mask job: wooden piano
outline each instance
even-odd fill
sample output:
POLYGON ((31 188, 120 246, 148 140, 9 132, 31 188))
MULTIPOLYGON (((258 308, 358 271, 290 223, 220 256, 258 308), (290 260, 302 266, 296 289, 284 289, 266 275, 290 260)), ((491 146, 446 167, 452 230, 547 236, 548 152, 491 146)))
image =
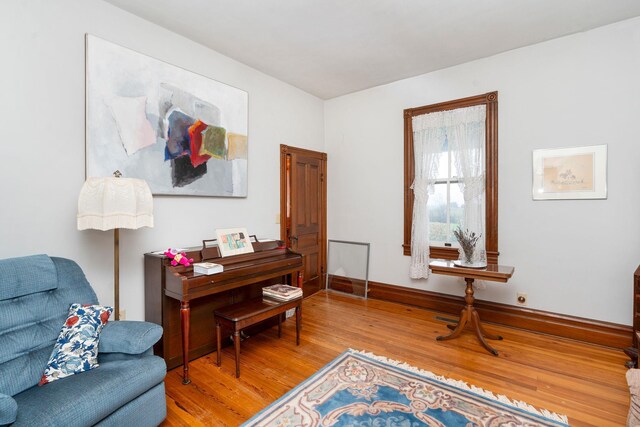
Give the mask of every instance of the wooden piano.
POLYGON ((154 348, 155 353, 165 359, 168 369, 183 365, 183 384, 189 384, 189 361, 215 350, 215 329, 213 311, 222 306, 261 296, 263 287, 275 283, 287 283, 302 287, 303 262, 301 255, 287 249, 282 241, 252 242, 254 253, 231 256, 222 258, 216 246, 208 246, 209 241, 203 241, 202 248, 191 248, 186 251, 187 258, 193 258, 194 262, 209 261, 224 265, 224 271, 211 275, 194 275, 192 267, 171 266, 170 259, 160 253, 145 253, 145 320, 163 325, 164 331, 163 337, 154 348))

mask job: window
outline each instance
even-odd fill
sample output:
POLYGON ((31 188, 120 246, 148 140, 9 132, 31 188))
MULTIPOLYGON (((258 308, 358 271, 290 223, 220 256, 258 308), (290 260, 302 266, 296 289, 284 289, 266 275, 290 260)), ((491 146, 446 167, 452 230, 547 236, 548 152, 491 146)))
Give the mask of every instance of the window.
POLYGON ((449 245, 456 246, 457 243, 453 235, 453 231, 461 226, 464 215, 464 197, 459 185, 460 181, 455 160, 455 152, 450 151, 448 142, 445 138, 443 149, 438 156, 438 175, 434 187, 434 191, 429 198, 429 239, 432 245, 444 247, 449 245))
MULTIPOLYGON (((486 94, 447 102, 404 110, 404 125, 405 135, 404 152, 405 158, 404 191, 404 242, 403 247, 404 255, 411 255, 411 239, 414 193, 411 187, 415 177, 414 138, 412 119, 429 113, 482 105, 486 108, 484 156, 485 166, 485 196, 484 200, 485 244, 488 263, 497 263, 498 255, 498 218, 497 214, 498 200, 497 187, 498 135, 498 92, 492 92, 486 94)), ((451 233, 460 225, 464 209, 464 199, 458 184, 458 173, 456 169, 455 152, 450 152, 448 141, 444 140, 442 151, 437 157, 438 173, 433 192, 429 198, 429 214, 430 223, 429 234, 431 242, 429 258, 458 259, 458 249, 444 245, 456 240, 451 233)))

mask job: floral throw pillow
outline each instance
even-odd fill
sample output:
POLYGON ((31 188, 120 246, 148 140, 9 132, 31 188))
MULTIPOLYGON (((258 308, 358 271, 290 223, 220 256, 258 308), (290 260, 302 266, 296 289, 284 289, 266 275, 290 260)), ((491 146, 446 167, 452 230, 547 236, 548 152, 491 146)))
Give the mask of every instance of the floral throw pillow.
POLYGON ((113 308, 104 306, 71 304, 68 317, 63 326, 39 384, 41 385, 98 367, 97 357, 98 353, 99 336, 103 326, 107 323, 113 308))

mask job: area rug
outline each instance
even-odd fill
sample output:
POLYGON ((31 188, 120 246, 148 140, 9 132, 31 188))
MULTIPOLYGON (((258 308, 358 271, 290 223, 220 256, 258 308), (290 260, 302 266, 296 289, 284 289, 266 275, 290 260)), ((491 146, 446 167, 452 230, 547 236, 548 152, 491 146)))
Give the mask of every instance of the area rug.
POLYGON ((420 426, 528 426, 568 426, 568 417, 543 410, 539 410, 523 402, 514 401, 459 381, 448 379, 408 365, 368 353, 350 349, 242 425, 266 427, 273 426, 289 427, 336 426, 380 427, 395 426, 409 427, 420 426))

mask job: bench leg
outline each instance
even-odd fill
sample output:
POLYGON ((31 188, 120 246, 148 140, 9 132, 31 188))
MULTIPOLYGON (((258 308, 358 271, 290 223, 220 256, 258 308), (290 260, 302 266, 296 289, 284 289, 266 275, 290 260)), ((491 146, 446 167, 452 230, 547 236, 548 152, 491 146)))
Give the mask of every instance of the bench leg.
POLYGON ((300 341, 300 333, 302 317, 301 308, 301 304, 296 307, 296 312, 295 310, 296 316, 296 345, 299 345, 300 341))
POLYGON ((281 330, 282 318, 282 314, 278 314, 278 338, 281 338, 281 330))
POLYGON ((216 343, 217 355, 216 364, 218 367, 221 366, 221 326, 219 322, 216 322, 216 343))
POLYGON ((239 363, 240 355, 240 331, 236 330, 235 332, 234 330, 234 342, 235 352, 236 374, 236 378, 240 378, 240 361, 239 363))

